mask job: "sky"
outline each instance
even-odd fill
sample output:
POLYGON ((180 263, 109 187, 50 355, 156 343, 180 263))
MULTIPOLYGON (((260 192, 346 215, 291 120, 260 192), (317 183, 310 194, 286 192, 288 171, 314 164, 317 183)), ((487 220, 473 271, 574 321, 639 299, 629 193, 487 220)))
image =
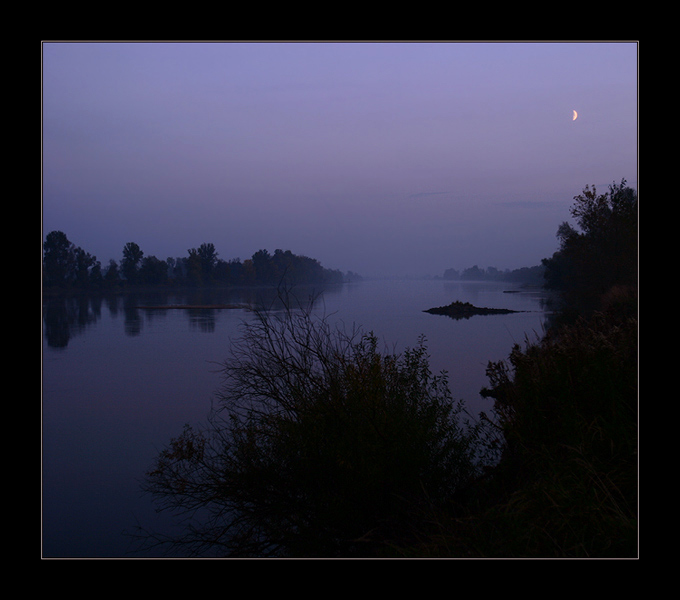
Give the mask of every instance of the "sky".
POLYGON ((437 276, 449 268, 462 269, 475 265, 508 269, 537 265, 557 249, 556 231, 560 223, 570 220, 569 206, 587 184, 605 192, 609 184, 624 179, 637 190, 638 148, 638 44, 634 42, 543 43, 379 42, 209 42, 48 42, 42 42, 42 232, 60 231, 106 266, 110 259, 121 261, 124 244, 135 241, 146 254, 162 258, 187 256, 188 249, 212 242, 222 260, 246 259, 259 249, 281 249, 318 259, 324 267, 357 272, 368 277, 437 276))

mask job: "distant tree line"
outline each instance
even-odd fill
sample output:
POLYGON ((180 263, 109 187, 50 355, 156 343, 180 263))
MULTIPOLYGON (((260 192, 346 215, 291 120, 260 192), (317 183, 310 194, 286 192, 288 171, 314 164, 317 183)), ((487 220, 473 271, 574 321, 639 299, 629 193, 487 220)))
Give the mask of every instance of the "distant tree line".
POLYGON ((186 257, 170 257, 164 260, 152 255, 146 255, 136 243, 130 242, 123 247, 120 263, 112 258, 104 268, 97 258, 69 241, 62 231, 52 231, 46 237, 43 247, 43 284, 46 289, 114 289, 135 286, 230 286, 322 284, 330 284, 357 280, 361 277, 351 271, 344 275, 341 271, 324 268, 318 260, 277 249, 272 255, 265 249, 258 250, 251 258, 242 261, 238 258, 226 261, 219 258, 213 243, 203 243, 200 247, 189 249, 186 257))
POLYGON ((461 271, 451 268, 444 271, 443 280, 478 281, 496 281, 519 282, 535 284, 542 284, 544 280, 545 266, 541 265, 510 270, 511 269, 501 270, 491 266, 485 269, 475 265, 461 271))

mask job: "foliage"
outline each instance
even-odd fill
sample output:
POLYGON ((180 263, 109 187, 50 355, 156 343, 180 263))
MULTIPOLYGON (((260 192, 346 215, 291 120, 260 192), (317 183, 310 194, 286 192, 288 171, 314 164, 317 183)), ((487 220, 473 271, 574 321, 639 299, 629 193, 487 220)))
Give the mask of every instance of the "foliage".
POLYGON ((121 269, 126 280, 133 284, 139 282, 138 272, 139 272, 141 262, 144 257, 144 253, 137 244, 133 242, 128 242, 123 249, 123 258, 121 262, 121 269))
POLYGON ((540 341, 514 347, 507 361, 489 362, 487 373, 491 385, 481 392, 495 401, 494 409, 481 417, 494 424, 503 439, 502 458, 467 489, 464 501, 457 504, 455 512, 445 505, 434 508, 428 528, 421 530, 413 543, 400 546, 396 555, 406 557, 529 558, 636 558, 638 550, 637 527, 638 486, 637 425, 637 320, 602 314, 553 330, 540 341))
POLYGON ((544 259, 546 284, 549 289, 557 290, 562 295, 563 307, 575 314, 586 314, 603 308, 603 301, 613 299, 608 293, 614 288, 621 307, 626 303, 630 309, 636 307, 637 273, 637 193, 622 180, 620 184, 610 184, 608 193, 598 194, 596 188, 587 186, 580 195, 575 196, 571 214, 576 221, 578 229, 566 222, 562 223, 557 232, 560 248, 550 259, 544 259))
POLYGON ((506 481, 505 499, 484 516, 501 528, 521 523, 522 539, 486 541, 488 553, 542 556, 579 557, 636 556, 637 472, 637 324, 636 319, 621 320, 600 314, 589 320, 581 319, 548 335, 538 343, 514 347, 508 361, 490 362, 487 373, 492 386, 483 393, 496 399, 494 411, 506 441, 503 459, 496 474, 496 482, 506 481))
POLYGON ((497 427, 503 443, 501 461, 468 489, 468 502, 455 513, 440 509, 431 519, 435 526, 421 535, 416 545, 399 548, 402 556, 442 556, 528 558, 612 558, 637 556, 638 461, 637 456, 638 383, 637 290, 637 194, 623 183, 610 186, 608 194, 600 195, 588 187, 576 199, 571 212, 579 229, 563 222, 558 231, 560 250, 544 262, 548 287, 560 292, 562 302, 553 323, 541 341, 514 346, 507 361, 489 362, 487 373, 490 384, 481 394, 495 400, 492 412, 481 416, 497 427))
POLYGON ((492 415, 504 438, 503 457, 490 478, 478 484, 466 518, 449 520, 444 527, 446 534, 430 552, 442 549, 464 555, 512 557, 635 557, 637 553, 637 355, 637 194, 623 182, 602 195, 587 186, 570 211, 579 228, 563 223, 557 231, 561 249, 545 261, 547 287, 560 291, 562 302, 556 321, 540 342, 514 347, 507 361, 489 362, 487 373, 490 384, 481 394, 496 399, 492 415))
POLYGON ((632 431, 636 423, 637 359, 637 328, 634 319, 612 324, 603 314, 589 321, 581 319, 575 324, 563 327, 558 334, 549 334, 537 344, 528 344, 523 351, 517 344, 509 356, 510 369, 505 361, 490 364, 487 372, 492 386, 484 392, 496 399, 496 410, 506 434, 508 456, 517 456, 525 468, 534 461, 542 449, 563 445, 577 446, 584 431, 595 427, 606 430, 604 452, 630 452, 634 449, 625 445, 636 442, 632 431))
POLYGON ((65 234, 60 231, 53 231, 48 234, 43 245, 43 285, 50 287, 61 288, 84 287, 95 287, 101 283, 101 270, 100 265, 96 258, 70 242, 65 234))
MULTIPOLYGON (((252 258, 241 262, 239 258, 228 261, 220 260, 214 244, 204 243, 197 248, 190 248, 186 257, 169 257, 165 260, 144 253, 137 243, 129 242, 123 248, 120 265, 112 258, 104 270, 96 258, 70 242, 63 232, 53 231, 47 235, 43 247, 43 284, 47 289, 67 288, 80 290, 142 286, 246 286, 263 285, 267 286, 342 283, 346 278, 340 271, 324 268, 317 260, 278 249, 272 255, 266 250, 258 250, 252 258)), ((346 279, 359 280, 359 275, 349 272, 346 279)))
POLYGON ((233 346, 231 358, 222 365, 225 383, 206 429, 187 428, 160 456, 147 478, 146 488, 160 504, 161 509, 194 517, 184 536, 166 541, 150 535, 146 542, 164 542, 186 554, 237 556, 374 556, 406 538, 425 519, 430 505, 449 501, 475 478, 481 463, 477 457, 480 429, 463 421, 465 407, 451 398, 445 374, 432 376, 423 342, 399 355, 379 352, 374 335, 333 329, 324 318, 314 317, 308 308, 291 309, 289 302, 281 314, 260 313, 255 321, 244 326, 243 337, 233 346))

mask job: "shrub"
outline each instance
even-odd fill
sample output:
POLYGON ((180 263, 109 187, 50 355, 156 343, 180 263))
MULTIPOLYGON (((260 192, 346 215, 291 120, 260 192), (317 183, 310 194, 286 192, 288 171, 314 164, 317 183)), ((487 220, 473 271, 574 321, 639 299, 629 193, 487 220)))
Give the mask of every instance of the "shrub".
POLYGON ((463 404, 452 399, 445 374, 432 376, 424 341, 400 354, 378 352, 376 336, 331 327, 325 318, 314 317, 310 308, 291 308, 290 301, 280 313, 261 312, 247 325, 221 368, 225 379, 207 426, 200 430, 189 427, 160 454, 144 488, 155 496, 161 508, 187 517, 185 533, 173 539, 150 535, 147 541, 168 543, 185 554, 237 556, 376 556, 393 544, 401 544, 417 528, 433 503, 445 502, 470 483, 478 473, 478 428, 467 423, 463 404))
POLYGON ((508 362, 490 363, 488 373, 491 385, 484 393, 495 398, 495 414, 504 432, 506 446, 503 458, 495 474, 495 483, 505 483, 506 489, 497 490, 496 505, 488 512, 475 515, 476 535, 485 529, 494 532, 483 542, 485 555, 551 557, 634 557, 637 551, 637 323, 635 319, 613 320, 610 315, 598 314, 552 332, 538 343, 514 348, 508 362))

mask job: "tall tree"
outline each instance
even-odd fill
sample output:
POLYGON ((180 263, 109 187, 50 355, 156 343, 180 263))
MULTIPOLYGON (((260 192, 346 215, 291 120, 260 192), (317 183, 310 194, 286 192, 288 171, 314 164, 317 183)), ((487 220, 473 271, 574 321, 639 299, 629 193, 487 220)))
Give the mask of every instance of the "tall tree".
POLYGON ((637 289, 637 193, 622 180, 620 184, 611 184, 607 193, 598 194, 596 188, 587 186, 582 193, 574 197, 571 213, 576 222, 576 227, 567 222, 560 224, 557 234, 560 245, 559 249, 551 258, 543 260, 547 287, 559 291, 566 305, 578 312, 588 312, 601 307, 603 300, 614 288, 632 293, 637 289))
POLYGON ((124 277, 131 283, 136 283, 138 279, 138 275, 139 267, 144 255, 143 252, 137 244, 133 242, 128 242, 123 249, 123 258, 121 262, 121 267, 124 277))
POLYGON ((214 272, 217 261, 218 254, 215 249, 215 246, 211 243, 202 243, 197 252, 200 260, 204 282, 211 282, 214 278, 214 272))
POLYGON ((43 259, 43 280, 45 285, 61 287, 72 286, 83 288, 100 281, 101 271, 101 266, 96 257, 70 242, 65 234, 60 231, 52 231, 46 237, 43 247, 44 252, 43 259))
POLYGON ((118 265, 114 259, 110 259, 109 264, 104 276, 104 282, 108 287, 112 287, 116 285, 120 282, 120 275, 118 265))
POLYGON ((76 285, 80 287, 87 287, 90 282, 90 272, 96 265, 100 265, 95 256, 90 254, 81 248, 79 247, 73 249, 75 261, 75 273, 74 271, 76 285))
POLYGON ((140 281, 146 284, 155 285, 161 285, 167 283, 168 277, 168 265, 166 261, 163 261, 154 256, 147 256, 142 259, 139 274, 140 281))
POLYGON ((188 250, 189 257, 185 260, 186 270, 186 276, 187 280, 190 285, 198 286, 203 283, 203 278, 202 261, 197 249, 193 248, 188 250))
POLYGON ((65 286, 72 282, 74 274, 75 265, 74 246, 63 232, 59 231, 52 231, 46 237, 43 247, 43 279, 46 286, 65 286))
POLYGON ((252 262, 255 273, 256 281, 261 284, 267 284, 271 283, 273 278, 272 275, 273 272, 271 260, 271 256, 266 249, 261 249, 252 255, 252 262))

